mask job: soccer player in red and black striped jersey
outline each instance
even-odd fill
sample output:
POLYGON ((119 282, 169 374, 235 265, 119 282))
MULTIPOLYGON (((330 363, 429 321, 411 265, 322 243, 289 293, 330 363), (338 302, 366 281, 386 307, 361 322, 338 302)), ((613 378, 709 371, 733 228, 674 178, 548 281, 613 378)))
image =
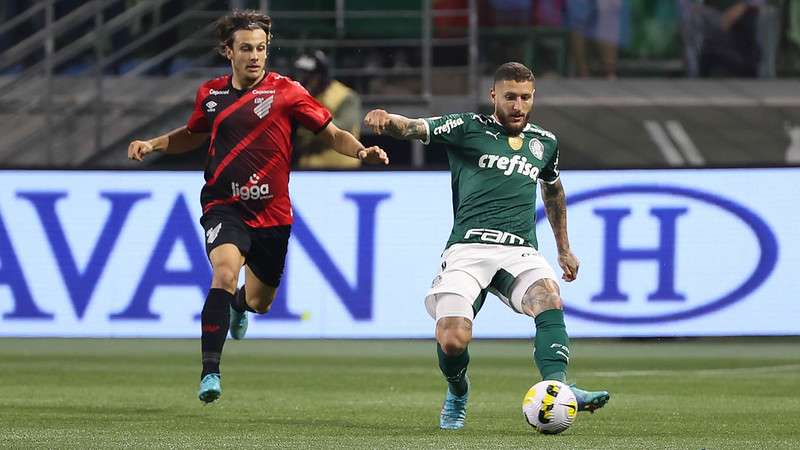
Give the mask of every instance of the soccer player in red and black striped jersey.
POLYGON ((288 188, 293 132, 297 125, 315 132, 326 144, 340 153, 369 163, 388 164, 387 154, 379 147, 366 148, 351 134, 336 127, 331 121, 331 114, 298 83, 266 69, 272 19, 263 14, 249 10, 232 12, 215 23, 220 53, 231 61, 232 74, 207 81, 197 91, 194 110, 187 125, 150 140, 131 142, 127 157, 140 161, 149 153, 156 151, 172 154, 192 150, 210 139, 201 200, 203 211, 201 222, 206 234, 206 248, 213 271, 212 283, 201 314, 202 334, 202 370, 199 397, 202 402, 212 402, 221 396, 220 373, 220 357, 229 328, 234 339, 242 339, 247 327, 247 311, 264 314, 271 308, 283 271, 292 217, 288 188), (245 266, 245 285, 237 291, 239 271, 245 266))

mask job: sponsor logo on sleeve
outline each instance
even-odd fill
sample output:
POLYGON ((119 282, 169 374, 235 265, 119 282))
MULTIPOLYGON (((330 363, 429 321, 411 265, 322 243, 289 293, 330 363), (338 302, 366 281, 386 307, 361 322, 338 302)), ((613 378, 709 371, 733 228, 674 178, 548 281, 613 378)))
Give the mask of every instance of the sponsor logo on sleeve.
POLYGON ((434 129, 433 134, 436 135, 444 134, 448 134, 454 129, 459 126, 463 125, 464 123, 463 119, 459 117, 455 119, 449 119, 443 124, 435 128, 434 129))

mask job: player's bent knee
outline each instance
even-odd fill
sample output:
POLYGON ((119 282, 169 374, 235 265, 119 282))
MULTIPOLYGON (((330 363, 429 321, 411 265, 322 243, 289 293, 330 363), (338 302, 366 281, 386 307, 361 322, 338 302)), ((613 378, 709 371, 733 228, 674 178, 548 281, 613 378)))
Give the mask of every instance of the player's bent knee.
POLYGON ((561 297, 557 294, 550 294, 543 299, 541 303, 542 311, 553 309, 563 309, 563 303, 561 297))
POLYGON ((275 291, 271 294, 263 297, 251 298, 247 300, 247 304, 258 314, 267 314, 272 307, 272 303, 275 299, 275 291))
POLYGON ((529 316, 533 317, 545 311, 553 309, 563 309, 563 303, 560 296, 557 294, 548 294, 540 296, 524 297, 522 304, 524 313, 529 316))
POLYGON ((235 291, 238 280, 238 272, 226 266, 218 266, 213 269, 212 282, 212 287, 225 289, 231 291, 235 291))
POLYGON ((472 320, 474 316, 474 311, 471 303, 464 296, 453 293, 439 293, 428 297, 426 301, 430 314, 436 318, 436 339, 445 354, 451 356, 455 356, 463 353, 472 338, 472 320))
POLYGON ((522 302, 523 312, 528 315, 534 317, 542 312, 553 309, 563 309, 563 302, 560 296, 557 284, 554 280, 542 279, 533 284, 527 291, 523 297, 522 302))
POLYGON ((453 356, 461 354, 467 347, 471 339, 472 335, 471 331, 472 327, 472 323, 469 319, 462 317, 444 317, 437 321, 436 332, 437 341, 446 355, 453 356))
POLYGON ((445 355, 450 356, 457 356, 463 353, 466 349, 466 345, 458 345, 450 343, 446 343, 444 344, 440 344, 445 355))
POLYGON ((251 308, 258 314, 264 314, 268 313, 277 295, 278 291, 278 287, 254 285, 247 287, 247 305, 251 308))
POLYGON ((270 301, 260 301, 255 303, 255 305, 250 305, 257 314, 264 314, 268 313, 271 308, 272 304, 272 303, 271 299, 270 301))
POLYGON ((253 307, 254 311, 258 314, 262 315, 268 313, 271 308, 271 304, 257 304, 257 305, 253 307))
POLYGON ((465 351, 469 343, 469 337, 448 335, 448 336, 443 338, 439 343, 444 353, 449 356, 455 356, 459 355, 465 351))

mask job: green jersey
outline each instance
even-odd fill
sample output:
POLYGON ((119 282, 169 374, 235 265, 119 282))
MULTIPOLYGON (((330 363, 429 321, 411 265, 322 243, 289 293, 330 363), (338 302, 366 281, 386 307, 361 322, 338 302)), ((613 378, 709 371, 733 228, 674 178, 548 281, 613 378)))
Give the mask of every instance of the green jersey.
POLYGON ((451 171, 452 197, 454 216, 453 228, 446 247, 459 243, 483 243, 538 247, 535 231, 535 208, 537 180, 555 184, 559 176, 557 139, 554 134, 535 125, 529 123, 518 136, 510 136, 502 125, 492 116, 469 113, 461 113, 424 119, 427 129, 427 138, 424 143, 443 144, 446 148, 451 171))

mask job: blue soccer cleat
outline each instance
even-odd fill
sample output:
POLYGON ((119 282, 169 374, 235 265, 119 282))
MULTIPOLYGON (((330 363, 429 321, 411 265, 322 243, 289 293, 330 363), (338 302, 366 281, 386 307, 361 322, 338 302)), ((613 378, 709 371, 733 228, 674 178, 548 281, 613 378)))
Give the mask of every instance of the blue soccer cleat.
POLYGON ((221 395, 221 391, 220 374, 216 373, 209 373, 204 376, 201 381, 198 394, 198 398, 203 402, 207 404, 216 401, 221 395))
POLYGON ((606 391, 587 391, 576 387, 574 383, 569 386, 575 395, 578 406, 578 411, 588 411, 592 413, 596 410, 603 407, 610 399, 610 394, 606 391))
POLYGON ((467 392, 462 396, 457 396, 452 393, 448 387, 445 399, 440 414, 440 428, 448 430, 457 430, 464 427, 466 415, 466 410, 469 394, 469 381, 467 377, 467 392))
POLYGON ((248 327, 248 321, 247 312, 239 312, 231 307, 230 312, 230 334, 233 339, 239 340, 244 338, 248 327))

